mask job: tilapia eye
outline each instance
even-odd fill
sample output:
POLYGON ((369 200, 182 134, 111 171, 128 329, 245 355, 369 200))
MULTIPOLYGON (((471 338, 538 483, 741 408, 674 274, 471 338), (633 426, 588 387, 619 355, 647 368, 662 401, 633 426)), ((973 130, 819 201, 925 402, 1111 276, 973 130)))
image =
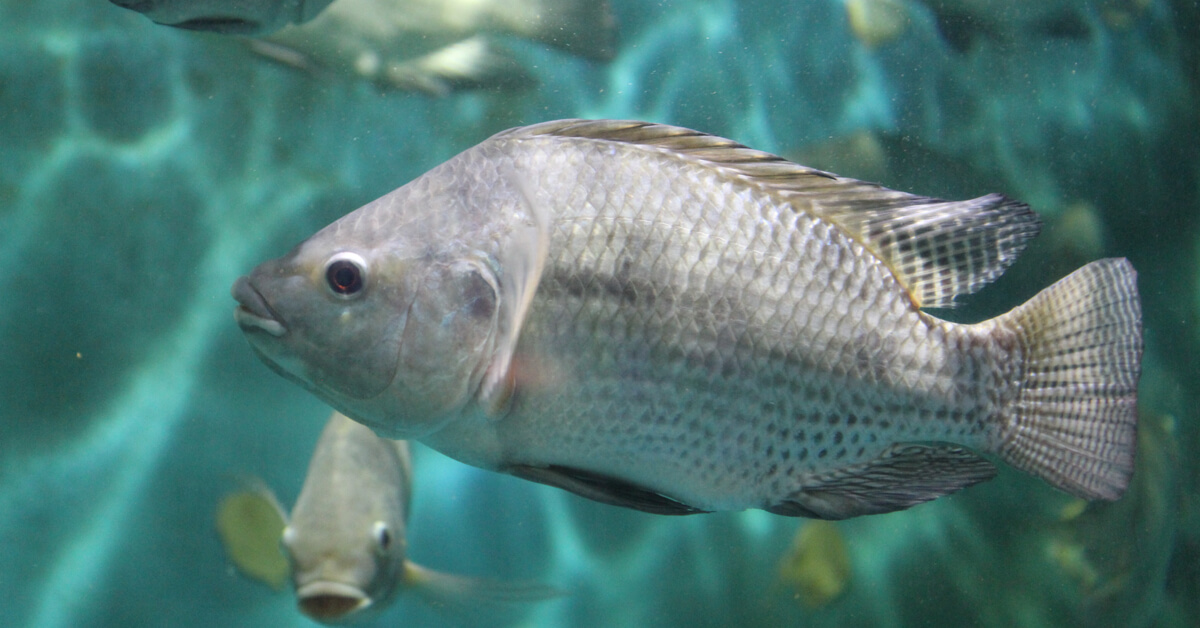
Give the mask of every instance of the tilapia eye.
POLYGON ((391 544, 391 535, 387 525, 384 522, 380 521, 375 523, 373 531, 376 539, 376 541, 381 550, 387 551, 391 544))
POLYGON ((336 296, 345 297, 351 297, 362 291, 366 284, 366 262, 359 256, 352 253, 339 253, 331 258, 326 267, 325 276, 328 287, 336 296))

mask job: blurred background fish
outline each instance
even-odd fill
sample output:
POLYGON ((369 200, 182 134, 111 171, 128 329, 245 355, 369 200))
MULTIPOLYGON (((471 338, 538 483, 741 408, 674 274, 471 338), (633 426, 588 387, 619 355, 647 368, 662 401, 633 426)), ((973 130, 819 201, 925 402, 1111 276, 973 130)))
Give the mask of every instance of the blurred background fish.
POLYGON ((408 560, 406 527, 411 499, 411 460, 407 442, 381 439, 369 429, 335 412, 330 418, 316 446, 302 490, 289 518, 267 487, 255 487, 226 496, 218 507, 217 528, 231 562, 246 575, 278 589, 290 573, 301 612, 322 623, 342 623, 379 615, 403 589, 414 590, 436 607, 455 609, 484 601, 534 601, 559 595, 557 591, 541 585, 515 581, 495 581, 452 575, 425 568, 408 560))
POLYGON ((157 23, 184 29, 232 34, 265 34, 279 29, 288 24, 298 24, 310 20, 323 10, 333 0, 110 0, 116 5, 142 13, 157 23))
MULTIPOLYGON (((943 38, 955 49, 964 53, 979 45, 995 46, 1000 49, 1014 50, 1019 47, 1035 45, 1048 39, 1087 39, 1097 27, 1105 26, 1115 29, 1127 29, 1151 8, 1150 0, 1048 0, 1020 2, 1005 0, 913 0, 931 13, 943 38)), ((847 0, 861 5, 864 0, 847 0)), ((874 5, 884 0, 868 0, 874 5)))
POLYGON ((480 87, 517 88, 535 83, 519 60, 495 37, 504 35, 534 40, 584 58, 603 61, 615 55, 615 20, 606 1, 576 0, 367 0, 338 0, 316 19, 306 24, 289 27, 251 43, 252 49, 263 55, 310 72, 367 79, 383 87, 416 90, 442 96, 455 89, 480 87))

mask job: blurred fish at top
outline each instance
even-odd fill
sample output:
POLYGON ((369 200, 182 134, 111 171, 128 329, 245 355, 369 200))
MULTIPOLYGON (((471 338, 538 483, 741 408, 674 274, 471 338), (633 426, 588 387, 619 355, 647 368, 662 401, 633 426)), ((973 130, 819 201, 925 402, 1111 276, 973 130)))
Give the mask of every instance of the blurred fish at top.
POLYGON ((955 50, 965 52, 983 42, 1005 49, 1017 50, 1023 47, 1040 45, 1037 41, 1050 38, 1083 39, 1091 37, 1099 0, 1042 0, 1023 2, 1008 0, 915 0, 927 8, 932 15, 944 40, 955 50))
POLYGON ((557 486, 599 501, 664 514, 759 508, 780 514, 835 519, 904 509, 995 476, 988 453, 1081 498, 1114 500, 1124 492, 1133 469, 1142 342, 1136 272, 1124 258, 1092 261, 1008 313, 976 324, 952 323, 927 314, 922 307, 946 307, 998 277, 1038 232, 1041 222, 1028 206, 996 194, 958 202, 914 195, 808 168, 718 137, 683 128, 635 121, 559 120, 502 132, 326 227, 277 260, 265 262, 233 286, 237 320, 257 354, 274 369, 383 435, 416 439, 465 463, 557 486))
POLYGON ((299 24, 312 19, 330 4, 331 0, 111 0, 114 4, 143 14, 156 23, 189 30, 208 31, 229 34, 260 35, 273 32, 289 24, 299 24))
POLYGON ((411 498, 412 466, 407 442, 379 438, 369 428, 333 412, 317 443, 301 493, 288 520, 274 496, 264 486, 225 497, 217 514, 218 528, 229 556, 243 573, 277 588, 285 575, 280 565, 280 533, 301 612, 322 623, 357 621, 380 613, 402 589, 413 589, 438 607, 472 605, 485 601, 533 601, 558 595, 553 589, 536 584, 482 580, 441 573, 419 566, 408 559, 406 530, 411 498))
POLYGON ((267 37, 251 41, 252 48, 260 54, 307 71, 363 78, 385 87, 416 90, 441 96, 455 89, 487 87, 511 88, 533 84, 533 79, 512 54, 488 35, 508 35, 532 39, 591 60, 610 60, 615 53, 615 20, 606 1, 596 0, 338 0, 318 18, 306 24, 288 27, 267 37))
POLYGON ((897 39, 910 27, 911 19, 905 0, 845 0, 846 15, 851 31, 860 42, 871 48, 877 47, 897 39))

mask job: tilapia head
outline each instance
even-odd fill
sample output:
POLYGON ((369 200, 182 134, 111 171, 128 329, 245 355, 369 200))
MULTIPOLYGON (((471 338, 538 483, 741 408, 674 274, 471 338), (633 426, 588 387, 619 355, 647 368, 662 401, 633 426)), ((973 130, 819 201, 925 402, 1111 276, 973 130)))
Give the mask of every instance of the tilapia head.
POLYGON ((305 243, 284 257, 266 262, 235 283, 232 294, 239 303, 234 316, 258 355, 275 370, 309 388, 319 388, 321 382, 336 382, 338 390, 352 399, 368 399, 378 395, 390 384, 395 374, 399 344, 411 296, 375 289, 375 261, 353 251, 337 250, 326 255, 305 243), (314 344, 321 347, 319 352, 312 350, 314 344))
MULTIPOLYGON (((475 398, 493 351, 499 297, 493 266, 482 260, 438 250, 433 235, 441 225, 393 219, 398 199, 390 195, 335 222, 281 258, 265 262, 234 284, 231 295, 238 301, 235 318, 259 357, 276 371, 303 386, 341 412, 392 438, 416 438, 435 429, 475 398)), ((403 187, 392 194, 407 195, 403 187)))

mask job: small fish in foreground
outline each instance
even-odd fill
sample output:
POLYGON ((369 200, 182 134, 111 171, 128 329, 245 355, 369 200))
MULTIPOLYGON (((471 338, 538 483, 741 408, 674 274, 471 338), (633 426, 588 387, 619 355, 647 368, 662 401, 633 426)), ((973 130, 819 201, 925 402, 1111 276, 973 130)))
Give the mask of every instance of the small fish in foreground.
POLYGON ((301 612, 321 623, 341 623, 376 615, 403 589, 413 589, 437 607, 446 608, 491 601, 533 601, 558 595, 552 588, 534 584, 476 579, 436 572, 407 560, 406 526, 411 492, 411 464, 407 442, 381 439, 369 429, 335 412, 325 427, 314 452, 304 486, 289 519, 268 489, 256 488, 226 496, 218 510, 218 527, 230 558, 243 573, 278 588, 287 574, 280 569, 290 563, 290 572, 301 612))
POLYGON ((1124 258, 1093 261, 1004 315, 976 324, 950 323, 920 309, 947 306, 998 277, 1039 231, 1040 221, 1027 206, 997 194, 956 202, 912 195, 798 165, 725 139, 682 128, 641 122, 564 120, 504 131, 346 216, 234 283, 235 316, 256 353, 273 369, 384 436, 416 439, 462 462, 552 485, 604 502, 666 515, 757 508, 780 514, 835 519, 904 509, 994 477, 989 454, 1085 499, 1119 499, 1133 470, 1142 339, 1135 271, 1124 258))

